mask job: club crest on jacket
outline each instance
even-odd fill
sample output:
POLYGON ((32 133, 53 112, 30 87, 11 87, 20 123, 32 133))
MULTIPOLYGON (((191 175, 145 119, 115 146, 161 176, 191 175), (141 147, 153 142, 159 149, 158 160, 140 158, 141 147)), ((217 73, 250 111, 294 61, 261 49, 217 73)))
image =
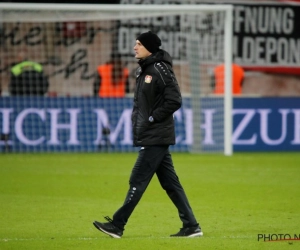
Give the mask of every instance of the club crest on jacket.
POLYGON ((146 75, 145 78, 145 83, 151 83, 152 79, 152 76, 148 75, 146 75))

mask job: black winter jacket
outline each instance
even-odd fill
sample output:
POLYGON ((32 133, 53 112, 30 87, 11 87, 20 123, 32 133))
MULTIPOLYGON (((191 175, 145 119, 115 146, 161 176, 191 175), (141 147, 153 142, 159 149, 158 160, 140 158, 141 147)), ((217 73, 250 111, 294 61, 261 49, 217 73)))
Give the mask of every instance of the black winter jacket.
POLYGON ((138 62, 140 66, 137 70, 136 87, 134 95, 134 102, 132 115, 133 135, 133 142, 135 146, 166 145, 175 145, 175 129, 173 113, 181 107, 182 99, 178 83, 174 74, 172 67, 172 58, 165 50, 159 50, 159 51, 138 62), (154 118, 153 122, 148 121, 150 116, 154 118))

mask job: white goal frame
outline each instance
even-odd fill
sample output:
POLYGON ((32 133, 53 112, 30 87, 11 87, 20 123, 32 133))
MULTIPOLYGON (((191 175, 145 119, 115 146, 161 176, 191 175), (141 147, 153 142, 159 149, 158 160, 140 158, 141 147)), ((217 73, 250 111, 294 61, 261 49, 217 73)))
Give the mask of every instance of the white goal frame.
MULTIPOLYGON (((150 5, 141 4, 137 5, 130 4, 126 5, 118 4, 47 4, 25 3, 0 3, 0 24, 3 19, 3 10, 15 10, 19 11, 34 10, 38 11, 43 10, 47 11, 66 10, 70 11, 74 14, 70 16, 70 21, 76 19, 76 13, 82 11, 90 11, 93 13, 81 20, 101 20, 101 15, 103 15, 103 11, 107 12, 110 15, 119 15, 123 18, 130 18, 130 12, 140 13, 140 16, 135 15, 136 18, 143 17, 147 17, 147 15, 154 16, 152 12, 156 12, 158 17, 162 13, 166 14, 167 13, 171 15, 184 13, 187 14, 197 13, 200 11, 212 12, 221 11, 225 12, 224 33, 224 49, 225 77, 224 111, 224 154, 228 156, 233 155, 232 136, 232 93, 231 89, 232 81, 231 69, 232 59, 232 25, 233 5, 227 4, 200 4, 164 5, 160 5, 156 4, 150 5), (102 14, 96 13, 101 10, 102 14)), ((27 20, 32 17, 26 15, 23 17, 27 20)), ((47 15, 42 20, 47 22, 47 15)), ((108 20, 106 16, 102 18, 108 20)), ((36 20, 29 19, 31 22, 36 20)), ((53 20, 53 15, 50 19, 53 20)), ((19 15, 18 18, 22 18, 19 15)))

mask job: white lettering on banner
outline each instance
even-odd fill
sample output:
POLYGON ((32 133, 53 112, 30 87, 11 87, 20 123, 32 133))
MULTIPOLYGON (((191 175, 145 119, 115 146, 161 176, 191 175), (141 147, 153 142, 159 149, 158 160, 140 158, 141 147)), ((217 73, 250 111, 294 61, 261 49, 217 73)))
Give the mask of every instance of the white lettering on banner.
MULTIPOLYGON (((265 144, 273 146, 275 145, 279 145, 283 143, 287 136, 287 115, 292 111, 289 109, 279 109, 278 111, 281 115, 281 134, 278 139, 273 139, 269 138, 268 132, 269 128, 268 116, 273 111, 270 109, 257 109, 257 113, 259 114, 260 118, 260 124, 259 129, 260 137, 265 144)), ((235 145, 255 145, 257 141, 257 135, 255 132, 250 139, 239 139, 242 134, 250 123, 256 112, 254 109, 235 109, 232 116, 240 114, 244 115, 244 116, 233 132, 232 137, 232 143, 235 145)), ((292 113, 294 113, 295 121, 295 129, 294 133, 295 137, 291 144, 300 144, 300 110, 294 109, 293 108, 292 113)))
POLYGON ((234 27, 233 27, 235 32, 241 32, 243 29, 242 23, 243 24, 245 20, 243 12, 244 12, 245 7, 243 6, 235 6, 233 16, 234 14, 234 27))
POLYGON ((272 58, 272 56, 274 56, 276 54, 277 50, 277 43, 275 38, 269 37, 271 38, 266 39, 266 56, 265 61, 266 63, 270 63, 272 58))
POLYGON ((67 144, 72 145, 79 145, 80 143, 77 138, 78 133, 77 132, 77 116, 80 111, 79 109, 66 109, 66 110, 70 115, 70 123, 60 124, 58 122, 58 115, 63 111, 60 109, 49 109, 48 112, 50 113, 51 117, 51 126, 50 139, 48 142, 49 145, 58 145, 61 143, 58 139, 58 129, 65 129, 70 130, 70 138, 67 142, 67 144))
POLYGON ((15 124, 15 132, 17 137, 20 141, 21 142, 27 145, 33 146, 41 144, 45 139, 45 137, 43 136, 35 140, 31 140, 26 137, 23 132, 23 122, 26 117, 30 114, 36 114, 43 120, 41 121, 45 121, 46 117, 45 111, 40 109, 32 108, 28 109, 26 109, 21 112, 20 113, 16 119, 15 124))
POLYGON ((118 31, 118 49, 121 54, 125 54, 132 53, 133 47, 135 43, 135 38, 140 34, 138 33, 142 32, 140 28, 135 28, 129 29, 124 27, 120 27, 118 31))
POLYGON ((10 121, 9 117, 11 112, 12 114, 13 110, 12 108, 1 108, 0 111, 1 112, 3 117, 2 130, 2 134, 9 134, 10 132, 10 121))
POLYGON ((105 126, 106 127, 110 129, 109 140, 111 144, 115 144, 123 125, 124 129, 123 135, 123 139, 121 142, 122 145, 132 145, 132 134, 131 117, 132 109, 124 109, 121 115, 117 125, 114 130, 112 128, 109 123, 108 115, 104 109, 94 109, 94 111, 97 115, 97 136, 96 140, 93 141, 94 145, 99 145, 99 144, 103 145, 106 143, 102 138, 102 130, 105 126))
MULTIPOLYGON (((191 145, 193 142, 193 122, 192 109, 183 109, 183 111, 177 111, 174 113, 175 117, 179 123, 180 123, 184 122, 185 128, 185 140, 182 141, 182 135, 177 136, 176 139, 176 143, 179 143, 185 145, 191 145), (184 112, 184 118, 186 119, 183 119, 182 114, 182 112, 184 112)), ((216 143, 213 139, 213 114, 217 111, 214 109, 206 109, 202 111, 202 112, 204 116, 203 118, 205 122, 201 124, 200 127, 204 131, 203 135, 204 137, 202 143, 205 145, 213 145, 216 143)))
POLYGON ((123 111, 116 127, 114 131, 111 131, 110 136, 110 140, 113 145, 115 143, 120 132, 122 128, 122 125, 124 125, 124 137, 122 141, 121 142, 122 145, 127 145, 131 144, 132 146, 132 138, 131 140, 132 134, 132 128, 131 117, 132 109, 124 109, 124 111, 123 111))
POLYGON ((234 37, 234 45, 233 50, 235 62, 240 64, 253 65, 257 66, 257 64, 264 66, 274 65, 299 66, 300 62, 300 40, 297 34, 295 24, 295 9, 288 7, 263 6, 259 7, 255 6, 235 6, 234 11, 234 31, 236 34, 234 37), (240 52, 238 48, 241 48, 240 52))
MULTIPOLYGON (((282 66, 299 67, 300 63, 300 37, 297 31, 297 14, 299 10, 298 6, 279 5, 275 6, 265 5, 235 4, 233 11, 233 48, 234 62, 244 66, 257 67, 282 66)), ((120 26, 118 32, 118 49, 121 54, 133 54, 132 48, 138 34, 148 31, 150 25, 154 29, 161 39, 163 44, 162 48, 168 51, 175 60, 183 61, 188 60, 187 55, 187 50, 190 38, 191 40, 190 31, 191 27, 195 27, 198 35, 191 38, 197 40, 199 45, 199 58, 208 63, 216 63, 223 59, 223 52, 218 45, 220 41, 224 40, 224 12, 206 13, 202 12, 197 15, 184 15, 153 17, 142 17, 129 20, 125 19, 120 22, 120 26)), ((181 4, 181 1, 163 0, 120 0, 124 4, 132 4, 137 1, 140 4, 153 4, 157 3, 172 4, 181 4)), ((195 0, 195 3, 201 3, 201 0, 195 0)))
POLYGON ((233 116, 239 114, 245 115, 241 121, 233 132, 232 137, 232 143, 235 145, 253 145, 255 144, 257 139, 257 135, 256 134, 254 135, 249 139, 239 139, 239 138, 246 128, 255 114, 255 110, 249 109, 235 109, 231 112, 233 116))
POLYGON ((185 145, 191 145, 193 142, 193 123, 192 125, 193 117, 192 110, 190 109, 183 109, 184 114, 185 118, 184 120, 185 130, 185 140, 181 142, 185 145))
MULTIPOLYGON (((105 143, 102 139, 102 127, 109 127, 111 131, 109 138, 111 144, 115 144, 118 137, 123 127, 124 128, 123 139, 121 142, 122 145, 132 145, 132 130, 131 117, 132 109, 124 109, 118 121, 117 125, 113 131, 110 125, 109 126, 108 116, 105 110, 101 109, 94 109, 94 111, 97 115, 97 137, 95 141, 94 140, 94 145, 104 144, 105 143)), ((184 122, 185 125, 185 141, 182 140, 182 135, 177 136, 176 142, 181 144, 188 145, 192 144, 193 140, 192 115, 192 109, 184 109, 185 122, 183 121, 182 112, 177 110, 174 114, 174 116, 179 122, 184 122)), ((201 124, 201 127, 204 131, 204 136, 203 143, 206 145, 214 145, 215 143, 213 139, 213 126, 212 128, 213 120, 213 115, 216 111, 213 109, 207 109, 203 111, 204 117, 205 122, 201 124)))
POLYGON ((279 113, 281 113, 282 122, 281 123, 281 135, 276 141, 275 139, 273 140, 269 138, 268 133, 268 114, 271 113, 271 109, 259 109, 258 112, 260 115, 260 123, 261 121, 260 128, 260 135, 263 142, 268 145, 278 145, 282 143, 285 140, 287 132, 287 115, 290 111, 286 109, 279 109, 279 113))
MULTIPOLYGON (((218 13, 211 13, 210 15, 206 15, 208 14, 203 12, 195 16, 196 15, 181 15, 180 18, 180 29, 181 31, 185 31, 190 30, 191 26, 196 28, 199 31, 211 31, 212 34, 219 34, 223 31, 224 27, 224 23, 225 13, 222 12, 218 13)), ((172 26, 177 24, 175 22, 172 26)))
MULTIPOLYGON (((182 123, 183 121, 182 111, 181 110, 177 110, 174 114, 174 119, 175 119, 179 122, 177 123, 182 123)), ((180 133, 177 137, 176 135, 176 143, 180 143, 182 140, 182 136, 180 133)))
MULTIPOLYGON (((185 53, 184 47, 187 40, 186 35, 182 33, 175 31, 169 31, 161 30, 156 34, 161 38, 162 42, 162 48, 167 49, 170 54, 175 58, 179 58, 182 53, 185 53)), ((150 29, 146 28, 132 27, 133 28, 123 27, 118 28, 118 51, 122 54, 131 54, 133 50, 133 47, 135 43, 135 38, 141 33, 146 32, 150 29)), ((208 41, 215 39, 215 37, 206 36, 211 39, 208 41)), ((208 46, 212 44, 207 44, 208 46)))
POLYGON ((269 65, 275 60, 279 64, 289 65, 300 64, 300 39, 288 38, 280 38, 277 40, 272 37, 247 37, 247 36, 243 38, 243 43, 242 45, 243 49, 241 55, 237 55, 238 40, 235 36, 234 41, 234 52, 236 55, 235 62, 245 63, 250 64, 258 63, 264 65, 269 65))
MULTIPOLYGON (((162 49, 167 49, 173 58, 186 58, 186 47, 190 41, 190 39, 198 40, 199 52, 199 56, 204 60, 213 61, 220 60, 223 56, 221 47, 217 45, 217 41, 224 39, 222 34, 213 34, 216 32, 208 33, 199 33, 199 35, 195 37, 189 36, 185 33, 177 31, 171 31, 161 30, 157 32, 162 41, 162 49)), ((118 49, 120 53, 124 54, 128 54, 132 53, 132 48, 135 41, 135 38, 139 33, 147 31, 148 29, 143 30, 139 28, 134 28, 120 27, 118 31, 118 49)))
POLYGON ((300 109, 292 109, 292 111, 294 114, 294 138, 291 143, 293 145, 300 145, 300 109))
MULTIPOLYGON (((218 41, 223 40, 224 20, 225 13, 219 12, 214 13, 201 13, 198 15, 174 15, 147 17, 147 16, 121 20, 118 30, 118 51, 122 54, 130 54, 134 53, 132 49, 135 43, 135 38, 141 33, 148 31, 150 25, 153 30, 156 30, 157 35, 162 39, 162 48, 168 51, 174 59, 187 60, 187 53, 186 49, 189 43, 190 35, 190 28, 195 27, 198 35, 192 38, 199 41, 199 53, 199 57, 209 62, 219 62, 223 56, 223 50, 218 46, 218 41), (207 48, 204 50, 200 50, 200 49, 207 48)), ((151 1, 141 0, 138 4, 162 4, 180 4, 180 1, 152 0, 151 1)), ((120 2, 123 4, 133 4, 134 1, 125 0, 120 2)))
MULTIPOLYGON (((77 119, 81 109, 43 109, 31 108, 25 109, 16 114, 12 108, 1 108, 0 113, 2 116, 0 128, 2 129, 1 133, 15 133, 17 139, 25 145, 34 146, 44 143, 51 145, 59 145, 65 143, 63 139, 59 140, 58 131, 62 129, 68 130, 70 134, 67 145, 81 145, 77 138, 78 134, 78 123, 77 119), (30 128, 29 117, 34 122, 35 126, 42 128, 38 132, 32 133, 30 137, 26 132, 26 128, 30 128), (50 127, 50 139, 46 140, 46 135, 40 134, 39 132, 45 133, 44 128, 47 123, 50 127), (62 114, 70 116, 68 123, 59 123, 59 118, 62 114), (10 124, 11 116, 15 117, 13 124, 10 124), (47 113, 50 113, 50 120, 47 122, 47 113), (15 131, 10 131, 12 126, 15 131)), ((293 120, 293 132, 290 145, 300 145, 300 109, 279 109, 274 111, 276 116, 276 127, 271 130, 270 117, 272 115, 272 109, 233 109, 233 118, 239 115, 239 119, 232 134, 232 141, 233 145, 255 145, 259 137, 265 145, 276 146, 287 142, 288 131, 288 117, 293 120), (248 138, 243 137, 243 134, 247 134, 248 138), (270 131, 275 131, 271 134, 270 135, 270 131)), ((111 132, 109 138, 112 145, 118 143, 122 145, 132 145, 132 138, 131 109, 124 109, 115 121, 118 122, 112 128, 109 122, 110 117, 104 109, 95 109, 92 111, 96 114, 97 130, 96 138, 93 142, 95 146, 103 143, 102 132, 103 127, 109 127, 111 132)), ((193 114, 191 108, 187 109, 181 109, 174 114, 174 118, 184 129, 177 134, 176 143, 184 145, 192 145, 193 141, 193 114)), ((203 109, 202 114, 202 121, 200 126, 202 133, 202 145, 215 145, 214 130, 214 120, 217 110, 213 109, 203 109)))
POLYGON ((201 124, 201 130, 202 128, 205 132, 204 135, 203 144, 208 145, 214 145, 215 143, 213 139, 213 114, 217 111, 214 109, 205 109, 204 111, 203 109, 204 117, 204 123, 201 124))
POLYGON ((104 128, 110 128, 110 126, 107 113, 106 112, 104 109, 95 109, 93 110, 97 115, 97 136, 93 143, 95 145, 105 145, 106 142, 102 139, 103 132, 102 134, 103 127, 104 128))
POLYGON ((185 54, 184 45, 185 47, 185 41, 187 41, 185 34, 175 31, 174 32, 170 31, 161 30, 158 32, 158 36, 161 38, 162 42, 162 49, 167 49, 170 54, 172 54, 172 57, 175 58, 179 58, 180 56, 185 54))
POLYGON ((234 11, 234 32, 239 32, 244 31, 245 33, 260 34, 268 33, 279 34, 284 34, 286 35, 291 34, 294 29, 294 20, 295 14, 293 9, 288 7, 282 8, 269 7, 265 6, 258 7, 248 6, 235 6, 234 11))
MULTIPOLYGON (((2 126, 2 130, 1 134, 4 134, 9 135, 10 133, 10 121, 9 117, 11 112, 12 114, 13 110, 12 108, 1 108, 0 111, 1 114, 2 112, 3 121, 2 126)), ((0 145, 5 145, 7 143, 8 145, 12 145, 12 141, 10 140, 7 141, 7 142, 0 140, 0 145)))

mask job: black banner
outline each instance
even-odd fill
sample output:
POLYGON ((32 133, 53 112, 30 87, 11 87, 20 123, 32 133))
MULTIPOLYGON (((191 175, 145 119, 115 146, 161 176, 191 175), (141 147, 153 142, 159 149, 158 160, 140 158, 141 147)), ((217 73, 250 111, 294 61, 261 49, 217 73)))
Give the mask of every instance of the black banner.
MULTIPOLYGON (((221 4, 233 4, 234 8, 233 13, 233 61, 243 67, 244 69, 269 72, 296 74, 300 74, 300 4, 294 3, 250 3, 242 3, 238 1, 234 3, 230 2, 221 4)), ((191 38, 190 32, 190 27, 194 24, 196 27, 196 40, 198 44, 199 58, 208 63, 214 63, 223 59, 223 50, 219 45, 219 41, 224 39, 224 25, 221 13, 216 12, 211 14, 206 13, 194 18, 188 15, 178 17, 167 16, 138 19, 126 20, 120 23, 118 38, 119 42, 119 49, 122 54, 128 54, 132 53, 132 45, 134 44, 136 35, 149 29, 153 30, 162 38, 163 44, 163 48, 167 49, 172 55, 174 59, 183 60, 187 60, 186 48, 191 38)), ((140 0, 139 4, 179 4, 183 2, 173 0, 140 0)), ((135 4, 136 0, 120 0, 120 4, 135 4)), ((217 1, 211 1, 210 4, 217 4, 217 1)), ((199 1, 197 4, 205 3, 199 1)))
POLYGON ((233 51, 234 61, 247 69, 253 69, 268 71, 272 71, 280 73, 293 73, 300 74, 300 5, 295 5, 279 4, 275 5, 265 4, 245 4, 234 6, 233 21, 233 30, 234 34, 233 51))

